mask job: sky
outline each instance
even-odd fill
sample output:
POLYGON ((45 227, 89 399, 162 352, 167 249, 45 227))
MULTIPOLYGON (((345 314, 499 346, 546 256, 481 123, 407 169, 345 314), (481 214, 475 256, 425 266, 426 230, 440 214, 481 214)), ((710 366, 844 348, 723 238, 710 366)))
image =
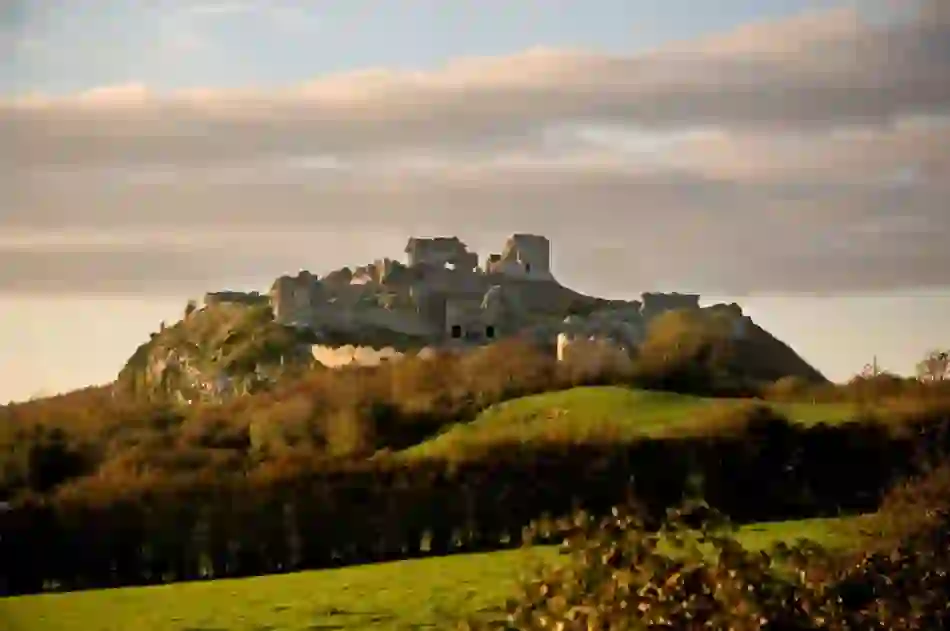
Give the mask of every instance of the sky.
POLYGON ((706 302, 732 301, 834 380, 848 379, 876 356, 881 367, 908 375, 926 351, 950 346, 950 6, 946 0, 721 0, 699 3, 694 0, 358 0, 236 1, 0 0, 0 77, 0 402, 108 382, 149 333, 179 318, 188 299, 213 289, 266 289, 278 274, 360 265, 382 257, 400 258, 408 236, 457 235, 484 256, 515 232, 538 232, 552 239, 554 272, 561 282, 584 293, 634 299, 643 291, 698 291, 706 302))

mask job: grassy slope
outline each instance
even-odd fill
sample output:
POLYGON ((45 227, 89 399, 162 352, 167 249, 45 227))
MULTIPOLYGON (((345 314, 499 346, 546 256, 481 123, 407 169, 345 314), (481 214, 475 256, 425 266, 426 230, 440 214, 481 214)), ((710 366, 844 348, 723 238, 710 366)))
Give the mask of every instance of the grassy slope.
MULTIPOLYGON (((266 577, 23 597, 0 600, 0 621, 11 631, 123 631, 137 629, 153 631, 287 631, 411 629, 451 625, 452 621, 467 615, 497 616, 506 598, 511 595, 520 576, 540 563, 557 560, 557 551, 551 547, 410 561, 266 577)), ((860 518, 845 519, 821 519, 753 525, 743 529, 739 536, 746 546, 755 550, 781 540, 790 542, 803 537, 831 546, 843 546, 853 542, 860 518)))
MULTIPOLYGON (((615 387, 581 387, 564 391, 547 393, 517 399, 491 407, 470 423, 456 425, 435 438, 407 450, 406 456, 443 456, 463 453, 467 447, 511 440, 530 442, 549 440, 579 441, 596 438, 621 440, 644 436, 659 436, 669 429, 681 429, 708 421, 709 415, 719 415, 728 407, 750 405, 750 400, 709 399, 663 392, 651 392, 615 387)), ((857 409, 851 404, 825 404, 792 403, 772 405, 790 419, 801 423, 838 422, 851 418, 857 409)))

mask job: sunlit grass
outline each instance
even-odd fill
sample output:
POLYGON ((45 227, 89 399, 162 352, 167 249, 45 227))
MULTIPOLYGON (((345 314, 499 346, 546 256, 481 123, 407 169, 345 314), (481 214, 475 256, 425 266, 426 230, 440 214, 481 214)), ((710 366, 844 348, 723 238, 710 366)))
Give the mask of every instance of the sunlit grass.
MULTIPOLYGON (((728 416, 731 410, 739 411, 743 408, 758 403, 748 399, 715 399, 655 391, 647 391, 616 387, 580 387, 573 389, 524 397, 490 407, 469 423, 457 424, 431 440, 406 450, 406 457, 450 456, 495 443, 517 442, 532 443, 548 441, 580 442, 597 439, 621 441, 644 437, 657 437, 671 431, 688 431, 692 428, 700 428, 712 418, 728 416)), ((840 422, 854 417, 858 409, 853 403, 769 403, 771 407, 792 421, 807 424, 822 422, 840 422)))

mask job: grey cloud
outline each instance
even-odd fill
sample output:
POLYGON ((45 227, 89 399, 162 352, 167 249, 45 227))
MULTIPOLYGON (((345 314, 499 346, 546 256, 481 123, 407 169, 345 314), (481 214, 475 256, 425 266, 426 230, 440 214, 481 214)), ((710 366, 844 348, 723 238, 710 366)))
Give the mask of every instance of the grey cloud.
POLYGON ((266 223, 278 229, 299 225, 327 231, 402 227, 434 222, 457 228, 473 221, 483 230, 499 230, 515 222, 539 230, 569 224, 573 231, 573 217, 610 219, 619 216, 648 221, 656 212, 674 213, 677 221, 719 213, 727 222, 769 195, 793 196, 819 192, 823 188, 785 183, 755 186, 672 171, 636 174, 624 170, 587 168, 503 169, 469 173, 449 169, 429 175, 393 174, 369 178, 356 173, 314 180, 298 173, 292 180, 283 178, 210 183, 186 179, 173 185, 143 183, 135 185, 89 186, 80 179, 59 186, 48 181, 21 188, 6 218, 9 227, 49 229, 131 227, 207 230, 219 225, 234 229, 266 223))
POLYGON ((440 74, 419 76, 385 72, 327 79, 285 94, 213 93, 161 100, 135 85, 53 102, 0 106, 0 224, 7 229, 68 234, 70 230, 179 231, 209 242, 188 248, 147 241, 134 247, 0 246, 0 291, 190 293, 306 268, 319 272, 384 256, 398 257, 408 235, 457 234, 482 253, 499 247, 506 233, 536 231, 552 237, 556 271, 564 282, 589 292, 631 295, 654 288, 725 294, 749 292, 826 292, 950 285, 949 209, 950 126, 907 126, 907 114, 950 111, 950 24, 941 8, 883 33, 865 29, 841 12, 808 21, 755 27, 715 40, 689 43, 628 59, 574 53, 538 53, 451 66, 440 74), (545 143, 551 127, 613 121, 625 126, 671 130, 709 126, 726 131, 630 156, 618 147, 590 147, 568 133, 555 150, 545 143), (350 167, 309 169, 288 166, 288 157, 333 155, 350 167), (494 157, 521 152, 538 160, 532 165, 492 164, 494 157), (424 170, 405 167, 408 158, 428 155, 437 164, 424 170), (214 246, 217 230, 242 234, 225 248, 214 246), (858 136, 838 137, 826 132, 863 124, 858 136), (558 167, 554 150, 579 158, 558 167))
MULTIPOLYGON (((171 248, 158 245, 119 249, 103 248, 81 252, 47 246, 42 251, 0 250, 0 290, 131 292, 212 289, 231 278, 262 277, 307 268, 320 273, 343 264, 360 265, 381 256, 400 257, 404 239, 413 234, 457 234, 483 254, 500 246, 505 233, 535 230, 553 238, 555 267, 562 280, 582 290, 632 293, 660 286, 721 294, 763 291, 848 291, 950 284, 949 216, 941 189, 757 183, 741 184, 672 173, 635 177, 623 173, 564 171, 495 174, 478 180, 404 181, 397 187, 351 181, 330 189, 303 184, 298 187, 237 184, 205 190, 186 184, 170 188, 140 187, 123 198, 100 193, 89 200, 100 212, 101 227, 122 226, 143 230, 160 227, 127 215, 127 209, 165 211, 162 225, 213 236, 215 225, 247 236, 225 248, 171 248), (266 237, 263 227, 297 237, 266 237)), ((54 230, 56 207, 33 206, 50 221, 46 229, 54 230)))
POLYGON ((922 22, 933 26, 946 25, 950 24, 950 5, 944 0, 922 0, 919 14, 922 22))
POLYGON ((922 121, 902 120, 893 125, 850 130, 840 129, 835 133, 805 133, 711 134, 672 146, 661 159, 667 165, 712 177, 741 181, 858 183, 863 182, 879 182, 905 170, 913 170, 927 183, 941 182, 950 167, 950 117, 942 120, 922 121))
POLYGON ((533 52, 507 58, 458 63, 431 74, 375 72, 325 78, 295 90, 274 93, 212 91, 186 96, 159 97, 136 85, 43 103, 0 106, 0 168, 32 169, 54 164, 79 165, 150 163, 202 164, 265 155, 345 154, 396 148, 513 146, 539 134, 546 126, 567 120, 597 120, 666 128, 700 124, 772 128, 786 126, 826 128, 848 122, 878 123, 910 113, 950 110, 950 25, 940 8, 913 21, 878 29, 858 24, 856 15, 840 12, 827 14, 834 27, 812 33, 817 22, 765 25, 724 37, 711 44, 697 43, 624 58, 567 52, 533 52))
POLYGON ((247 253, 229 255, 210 250, 187 251, 146 248, 138 250, 114 249, 46 251, 0 251, 0 292, 51 294, 73 294, 194 295, 217 288, 222 278, 255 280, 271 271, 276 275, 286 270, 278 253, 261 254, 247 253))

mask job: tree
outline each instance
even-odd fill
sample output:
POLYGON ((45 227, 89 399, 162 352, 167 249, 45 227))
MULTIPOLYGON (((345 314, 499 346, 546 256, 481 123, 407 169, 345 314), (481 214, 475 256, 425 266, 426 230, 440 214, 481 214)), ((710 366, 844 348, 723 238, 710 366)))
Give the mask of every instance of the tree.
POLYGON ((732 368, 731 348, 726 322, 720 318, 706 317, 700 313, 683 310, 674 310, 658 315, 650 321, 645 339, 638 349, 636 372, 644 384, 655 388, 694 393, 705 392, 710 388, 716 378, 725 374, 732 368))
POLYGON ((184 313, 186 319, 188 317, 197 309, 197 304, 195 300, 189 300, 186 305, 184 313))
POLYGON ((917 366, 917 373, 919 381, 930 383, 941 382, 946 380, 950 380, 950 351, 944 350, 934 350, 929 352, 921 362, 917 366))

